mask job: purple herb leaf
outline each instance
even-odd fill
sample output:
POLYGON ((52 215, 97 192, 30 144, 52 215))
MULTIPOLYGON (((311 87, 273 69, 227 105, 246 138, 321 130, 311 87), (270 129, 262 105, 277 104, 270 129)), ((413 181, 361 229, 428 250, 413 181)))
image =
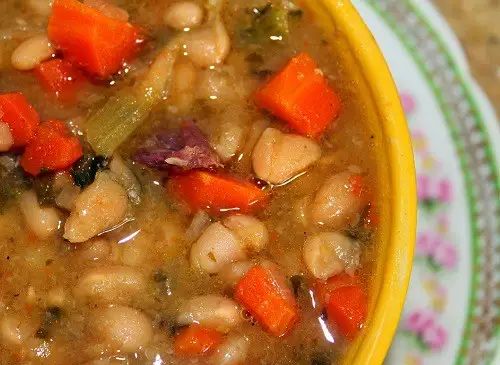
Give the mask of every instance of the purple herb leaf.
POLYGON ((191 121, 185 123, 180 129, 173 131, 163 131, 158 133, 147 140, 142 148, 137 151, 134 157, 135 161, 150 167, 161 170, 166 170, 172 167, 179 167, 185 170, 201 168, 207 168, 222 167, 219 157, 210 145, 206 137, 196 125, 191 121))

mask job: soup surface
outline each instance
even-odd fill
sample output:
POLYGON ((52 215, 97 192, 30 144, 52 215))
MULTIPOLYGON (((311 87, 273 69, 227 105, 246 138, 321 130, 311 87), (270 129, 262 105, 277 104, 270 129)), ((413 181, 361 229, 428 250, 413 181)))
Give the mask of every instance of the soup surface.
POLYGON ((338 364, 366 321, 377 222, 377 182, 374 142, 360 98, 339 53, 301 4, 289 1, 241 0, 172 1, 168 0, 1 0, 0 8, 0 364, 111 364, 312 364, 338 364))

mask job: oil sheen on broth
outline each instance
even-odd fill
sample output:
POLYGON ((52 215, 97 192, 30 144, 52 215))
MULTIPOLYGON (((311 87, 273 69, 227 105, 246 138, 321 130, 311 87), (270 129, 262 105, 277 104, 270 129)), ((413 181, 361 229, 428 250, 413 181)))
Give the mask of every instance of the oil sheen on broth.
POLYGON ((2 0, 0 11, 0 364, 102 365, 129 364, 288 364, 321 365, 340 363, 351 342, 362 332, 366 319, 377 223, 377 186, 374 142, 359 95, 338 53, 303 6, 288 0, 175 1, 167 0, 2 0))

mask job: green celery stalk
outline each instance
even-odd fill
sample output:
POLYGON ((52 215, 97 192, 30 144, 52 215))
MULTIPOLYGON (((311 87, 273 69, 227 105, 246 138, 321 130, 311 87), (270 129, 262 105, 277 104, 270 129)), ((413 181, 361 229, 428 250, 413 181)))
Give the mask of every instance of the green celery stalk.
POLYGON ((146 120, 154 106, 160 101, 163 95, 169 89, 173 68, 180 45, 179 39, 174 39, 160 52, 142 79, 132 87, 122 91, 108 99, 104 105, 90 116, 86 123, 86 133, 87 139, 97 155, 111 156, 116 149, 146 120))

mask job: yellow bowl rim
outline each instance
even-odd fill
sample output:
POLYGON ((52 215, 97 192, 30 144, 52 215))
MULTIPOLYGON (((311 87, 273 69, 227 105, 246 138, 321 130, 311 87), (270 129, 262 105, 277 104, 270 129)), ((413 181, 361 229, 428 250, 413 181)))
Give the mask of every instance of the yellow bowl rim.
POLYGON ((349 357, 349 365, 377 365, 383 362, 396 330, 404 303, 411 273, 416 231, 416 213, 417 209, 415 169, 411 142, 407 124, 396 87, 386 62, 373 36, 352 4, 349 0, 322 0, 337 29, 344 35, 371 93, 372 99, 382 122, 384 135, 389 137, 384 145, 387 159, 390 164, 389 171, 391 191, 390 215, 392 220, 389 235, 386 260, 382 272, 383 284, 375 302, 373 312, 360 344, 353 356, 349 357))

